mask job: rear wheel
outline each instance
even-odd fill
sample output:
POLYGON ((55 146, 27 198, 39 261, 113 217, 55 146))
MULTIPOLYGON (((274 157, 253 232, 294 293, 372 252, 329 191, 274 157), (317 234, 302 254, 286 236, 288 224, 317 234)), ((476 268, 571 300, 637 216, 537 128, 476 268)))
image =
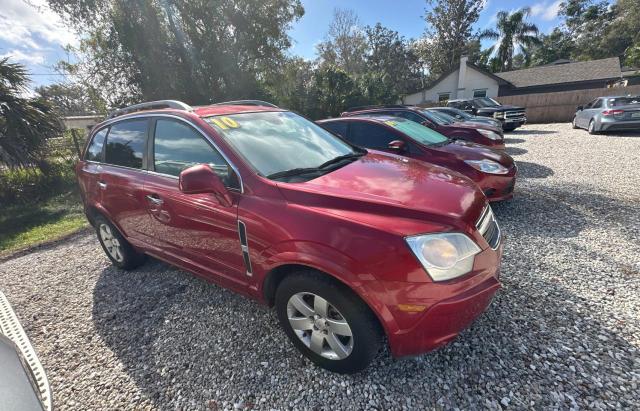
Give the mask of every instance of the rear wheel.
POLYGON ((98 216, 95 220, 95 226, 98 238, 101 245, 107 256, 111 261, 113 265, 125 270, 131 270, 143 264, 145 259, 145 255, 136 251, 133 247, 120 233, 113 225, 102 216, 98 216))
POLYGON ((347 288, 322 274, 312 270, 298 272, 285 278, 277 288, 275 303, 279 322, 294 345, 308 358, 316 364, 328 370, 340 373, 354 373, 362 370, 369 365, 379 350, 381 343, 381 335, 376 318, 367 306, 347 288))
POLYGON ((598 133, 597 132, 595 129, 595 121, 592 119, 589 124, 588 129, 589 134, 593 135, 598 133))
POLYGON ((576 118, 575 115, 572 121, 572 127, 573 129, 577 129, 578 127, 576 123, 576 118))

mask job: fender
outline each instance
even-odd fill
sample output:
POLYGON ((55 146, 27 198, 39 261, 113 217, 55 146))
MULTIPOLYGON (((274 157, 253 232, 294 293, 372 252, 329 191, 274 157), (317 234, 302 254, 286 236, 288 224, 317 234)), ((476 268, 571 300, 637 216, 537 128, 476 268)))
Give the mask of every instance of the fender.
POLYGON ((262 278, 257 285, 256 294, 263 296, 265 283, 270 273, 279 267, 289 265, 300 265, 315 269, 329 275, 356 293, 372 310, 387 334, 397 332, 399 328, 392 314, 380 300, 375 297, 375 293, 386 293, 386 288, 371 273, 355 272, 355 260, 342 252, 326 245, 309 241, 293 240, 279 243, 263 251, 260 257, 261 263, 262 278))

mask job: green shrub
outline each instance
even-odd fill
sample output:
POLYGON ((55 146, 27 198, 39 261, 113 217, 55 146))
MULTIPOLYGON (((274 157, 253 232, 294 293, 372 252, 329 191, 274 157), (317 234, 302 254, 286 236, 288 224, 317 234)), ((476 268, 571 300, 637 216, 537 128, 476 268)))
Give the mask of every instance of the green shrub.
POLYGON ((47 163, 46 167, 41 167, 46 169, 46 174, 39 168, 27 168, 7 169, 0 171, 0 205, 3 206, 14 204, 23 204, 35 201, 40 201, 51 197, 64 191, 75 189, 76 185, 76 180, 72 161, 55 161, 47 163))

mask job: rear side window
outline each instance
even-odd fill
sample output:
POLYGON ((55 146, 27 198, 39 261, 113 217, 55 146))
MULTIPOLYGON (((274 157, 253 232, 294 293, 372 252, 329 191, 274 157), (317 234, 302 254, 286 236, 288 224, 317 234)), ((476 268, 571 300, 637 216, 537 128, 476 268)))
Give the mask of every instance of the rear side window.
POLYGON ((227 187, 240 188, 235 174, 221 155, 193 128, 179 121, 159 119, 156 123, 154 143, 154 170, 159 173, 177 176, 185 169, 198 164, 208 164, 220 177, 227 187))
POLYGON ((333 122, 329 122, 321 124, 322 127, 331 132, 343 138, 347 138, 347 134, 348 124, 346 121, 337 121, 333 122))
POLYGON ((87 149, 85 156, 85 160, 90 161, 102 162, 102 154, 105 138, 108 132, 108 128, 103 128, 94 135, 92 140, 87 149))
POLYGON ((398 117, 400 117, 405 118, 412 121, 419 123, 421 123, 425 121, 425 119, 419 115, 410 111, 398 111, 391 114, 398 117))
POLYGON ((105 153, 105 162, 110 164, 134 168, 142 169, 143 153, 145 149, 148 126, 148 119, 125 121, 112 125, 111 129, 108 135, 105 153))
POLYGON ((362 122, 353 122, 349 130, 349 141, 356 145, 369 148, 386 149, 391 141, 393 141, 398 138, 384 126, 372 123, 362 122))
POLYGON ((603 106, 603 100, 601 99, 597 99, 599 100, 595 101, 592 107, 593 108, 602 108, 603 106))

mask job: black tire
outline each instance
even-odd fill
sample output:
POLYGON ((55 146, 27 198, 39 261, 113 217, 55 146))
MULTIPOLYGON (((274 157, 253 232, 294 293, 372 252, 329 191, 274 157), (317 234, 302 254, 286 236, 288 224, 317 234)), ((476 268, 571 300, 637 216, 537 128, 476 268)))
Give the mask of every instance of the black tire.
POLYGON ((595 121, 592 119, 589 124, 588 129, 589 134, 594 135, 598 134, 598 133, 595 129, 595 121))
POLYGON ((572 128, 574 129, 578 129, 578 126, 576 124, 576 118, 575 115, 572 121, 572 128))
POLYGON ((510 132, 515 130, 517 128, 515 127, 508 127, 504 128, 503 126, 503 131, 506 132, 510 132))
POLYGON ((121 269, 126 270, 131 270, 136 268, 144 263, 146 258, 145 254, 137 252, 131 244, 125 239, 114 225, 102 216, 97 216, 94 221, 94 225, 98 239, 107 257, 111 260, 112 264, 121 269), (114 252, 113 243, 106 245, 104 237, 101 233, 103 229, 111 234, 117 243, 118 252, 114 252))
MULTIPOLYGON (((364 369, 371 363, 381 347, 382 332, 375 316, 366 304, 354 293, 342 284, 319 272, 312 270, 304 270, 290 275, 283 279, 276 292, 275 301, 275 307, 280 324, 289 338, 302 354, 319 366, 333 372, 348 374, 355 373, 364 369), (300 293, 309 293, 321 297, 327 301, 332 309, 334 308, 349 326, 352 336, 346 338, 353 343, 351 351, 344 359, 330 359, 316 353, 300 339, 289 321, 288 306, 290 299, 295 295, 300 293)), ((323 344, 329 349, 328 341, 323 340, 323 344)))

